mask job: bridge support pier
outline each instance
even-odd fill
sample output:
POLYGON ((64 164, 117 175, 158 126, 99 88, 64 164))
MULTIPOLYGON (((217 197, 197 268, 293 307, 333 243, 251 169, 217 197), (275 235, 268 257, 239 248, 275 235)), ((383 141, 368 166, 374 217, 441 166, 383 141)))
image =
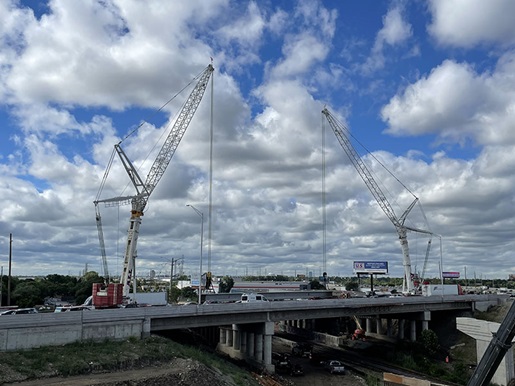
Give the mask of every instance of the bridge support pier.
POLYGON ((383 334, 382 333, 382 320, 379 316, 377 317, 376 318, 376 333, 379 335, 383 334))
POLYGON ((386 333, 387 337, 391 337, 393 336, 392 329, 392 319, 388 318, 386 322, 386 333))
POLYGON ((372 332, 372 319, 368 318, 364 319, 366 320, 366 331, 368 332, 372 332))
POLYGON ((145 317, 143 321, 142 330, 142 336, 140 337, 145 338, 150 337, 151 333, 151 319, 147 317, 145 317))
POLYGON ((251 359, 254 359, 255 355, 255 336, 253 332, 247 332, 247 349, 246 354, 247 352, 247 357, 251 359))
POLYGON ((405 319, 399 319, 398 322, 398 339, 400 340, 404 340, 405 336, 404 332, 405 330, 405 319))
POLYGON ((230 328, 226 326, 221 328, 218 350, 234 358, 243 359, 248 361, 259 367, 264 367, 268 373, 275 373, 275 367, 272 363, 272 337, 274 333, 274 322, 266 322, 257 324, 233 324, 230 328))
POLYGON ((415 342, 417 337, 416 330, 416 320, 411 320, 410 323, 410 341, 415 342))
POLYGON ((223 328, 220 328, 220 332, 219 337, 220 335, 219 343, 224 345, 226 344, 227 334, 227 330, 223 328))

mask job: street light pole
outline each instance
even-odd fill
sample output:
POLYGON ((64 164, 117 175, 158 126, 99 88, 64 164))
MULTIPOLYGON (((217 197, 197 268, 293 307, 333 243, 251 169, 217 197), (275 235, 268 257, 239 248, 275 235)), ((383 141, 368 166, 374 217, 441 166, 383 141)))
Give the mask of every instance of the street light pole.
POLYGON ((186 206, 190 207, 200 216, 201 220, 201 233, 200 250, 200 254, 199 275, 199 281, 198 300, 198 304, 201 304, 202 282, 202 261, 203 257, 202 253, 203 247, 203 230, 204 218, 203 213, 196 208, 192 205, 187 204, 186 206))

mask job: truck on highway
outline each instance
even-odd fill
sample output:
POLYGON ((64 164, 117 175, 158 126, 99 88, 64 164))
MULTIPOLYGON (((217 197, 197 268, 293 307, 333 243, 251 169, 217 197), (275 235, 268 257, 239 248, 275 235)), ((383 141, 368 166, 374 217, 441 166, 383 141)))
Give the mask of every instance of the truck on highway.
POLYGON ((448 295, 463 295, 463 291, 461 286, 457 284, 446 284, 442 285, 432 284, 422 284, 422 296, 432 296, 439 295, 437 296, 448 295))

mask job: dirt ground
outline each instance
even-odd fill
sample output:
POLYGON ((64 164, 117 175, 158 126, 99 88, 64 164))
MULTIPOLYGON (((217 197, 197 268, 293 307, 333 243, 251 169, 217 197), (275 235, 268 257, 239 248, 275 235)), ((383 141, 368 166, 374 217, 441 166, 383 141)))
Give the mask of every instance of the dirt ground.
MULTIPOLYGON (((162 386, 166 385, 183 386, 237 386, 234 382, 226 376, 190 359, 178 359, 166 365, 159 367, 101 374, 92 374, 84 376, 61 378, 51 378, 4 384, 6 386, 16 385, 21 386, 123 386, 127 385, 134 386, 162 386)), ((240 379, 238 385, 253 385, 316 386, 354 386, 367 385, 362 379, 352 374, 340 375, 332 375, 319 368, 308 365, 303 366, 306 372, 304 376, 293 377, 289 375, 278 374, 275 378, 275 382, 269 378, 256 376, 255 382, 242 383, 240 379)))
POLYGON ((228 376, 191 359, 183 359, 177 358, 167 364, 161 366, 107 373, 82 375, 83 376, 46 378, 29 381, 10 383, 4 383, 5 386, 120 386, 128 385, 133 386, 162 386, 166 385, 183 386, 229 386, 244 385, 251 386, 255 385, 272 386, 366 386, 364 380, 351 373, 343 375, 331 375, 321 367, 310 364, 307 358, 295 358, 296 363, 301 364, 305 372, 305 376, 292 376, 278 372, 273 378, 250 373, 247 379, 243 380, 239 378, 237 383, 228 376))
MULTIPOLYGON (((6 383, 3 385, 36 386, 119 386, 125 385, 136 386, 152 386, 171 385, 184 386, 188 385, 205 386, 215 386, 236 385, 230 378, 194 360, 177 358, 165 365, 157 367, 98 374, 92 374, 65 378, 59 377, 42 379, 13 383, 6 383)), ((252 382, 239 384, 253 385, 252 382)))

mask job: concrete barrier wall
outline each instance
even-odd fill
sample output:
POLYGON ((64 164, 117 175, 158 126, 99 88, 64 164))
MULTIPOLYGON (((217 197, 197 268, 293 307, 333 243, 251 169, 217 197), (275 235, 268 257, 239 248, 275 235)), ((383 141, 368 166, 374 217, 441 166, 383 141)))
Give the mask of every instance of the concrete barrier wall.
POLYGON ((94 318, 83 317, 83 312, 68 312, 56 314, 12 315, 0 317, 0 351, 11 351, 55 345, 62 345, 85 340, 92 340, 101 341, 107 339, 119 340, 131 337, 141 338, 144 332, 144 319, 140 318, 125 320, 110 321, 109 312, 102 315, 96 314, 94 318))

